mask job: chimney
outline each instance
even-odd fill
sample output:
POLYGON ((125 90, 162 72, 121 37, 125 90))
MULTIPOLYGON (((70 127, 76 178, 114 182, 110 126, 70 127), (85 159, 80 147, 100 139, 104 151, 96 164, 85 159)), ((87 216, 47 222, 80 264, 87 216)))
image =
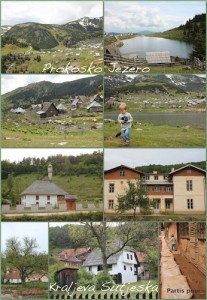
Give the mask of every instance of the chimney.
POLYGON ((51 164, 49 164, 48 167, 48 176, 50 183, 52 180, 53 168, 51 164))
POLYGON ((171 172, 174 172, 174 168, 171 168, 171 172))

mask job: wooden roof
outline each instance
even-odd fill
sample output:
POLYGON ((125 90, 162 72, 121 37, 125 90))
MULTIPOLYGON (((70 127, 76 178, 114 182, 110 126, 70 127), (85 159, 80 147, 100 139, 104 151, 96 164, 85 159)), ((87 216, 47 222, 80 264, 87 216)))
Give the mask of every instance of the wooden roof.
POLYGON ((167 64, 171 63, 170 52, 146 52, 146 57, 147 63, 152 64, 167 64))

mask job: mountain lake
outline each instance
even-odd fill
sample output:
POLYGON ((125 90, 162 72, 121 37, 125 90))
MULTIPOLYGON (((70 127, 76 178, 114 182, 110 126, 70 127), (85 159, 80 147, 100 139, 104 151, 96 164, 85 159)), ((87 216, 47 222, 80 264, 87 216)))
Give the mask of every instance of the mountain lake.
MULTIPOLYGON (((132 113, 133 120, 136 122, 142 123, 142 124, 146 123, 150 123, 154 125, 160 125, 179 126, 190 126, 194 128, 206 129, 206 125, 205 116, 206 116, 205 112, 187 112, 181 113, 177 112, 179 113, 132 113)), ((104 119, 108 119, 117 120, 118 114, 110 113, 105 113, 104 115, 104 119)))
POLYGON ((169 51, 171 56, 177 56, 184 59, 188 59, 189 58, 189 54, 193 49, 193 45, 190 43, 182 41, 162 38, 156 37, 139 36, 131 39, 121 40, 124 44, 123 46, 119 48, 122 55, 126 57, 133 58, 137 56, 141 58, 145 58, 146 52, 164 52, 169 51))

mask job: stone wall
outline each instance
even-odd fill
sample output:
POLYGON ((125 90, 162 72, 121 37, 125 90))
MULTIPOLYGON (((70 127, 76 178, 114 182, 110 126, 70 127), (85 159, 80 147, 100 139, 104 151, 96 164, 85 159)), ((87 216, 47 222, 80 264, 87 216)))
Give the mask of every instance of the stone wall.
MULTIPOLYGON (((50 204, 46 204, 46 206, 44 207, 38 207, 40 206, 35 204, 30 206, 32 207, 30 208, 23 206, 25 205, 20 204, 15 207, 16 208, 11 208, 10 205, 2 205, 2 214, 6 214, 25 213, 23 214, 30 213, 40 213, 49 212, 53 213, 62 212, 68 212, 66 204, 58 204, 60 205, 56 208, 54 207, 50 204)), ((97 206, 92 203, 88 203, 87 207, 83 206, 81 203, 77 203, 76 206, 76 210, 74 210, 74 212, 83 211, 102 211, 103 209, 103 204, 101 203, 98 205, 97 206)))

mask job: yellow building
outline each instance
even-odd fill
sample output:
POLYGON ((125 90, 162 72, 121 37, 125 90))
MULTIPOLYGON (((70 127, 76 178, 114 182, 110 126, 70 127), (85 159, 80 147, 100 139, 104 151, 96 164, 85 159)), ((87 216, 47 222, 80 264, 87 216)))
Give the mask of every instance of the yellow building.
MULTIPOLYGON (((149 198, 154 200, 156 204, 152 211, 156 214, 163 213, 190 214, 200 214, 205 213, 205 181, 206 171, 189 164, 177 170, 172 169, 170 173, 166 174, 162 174, 155 171, 153 173, 147 174, 135 169, 122 165, 112 169, 105 171, 104 190, 104 213, 115 213, 115 210, 118 204, 116 196, 125 194, 128 186, 128 181, 134 182, 138 179, 142 179, 146 187, 149 198)), ((139 207, 136 212, 140 212, 139 207)), ((126 212, 131 213, 131 210, 126 212)))

